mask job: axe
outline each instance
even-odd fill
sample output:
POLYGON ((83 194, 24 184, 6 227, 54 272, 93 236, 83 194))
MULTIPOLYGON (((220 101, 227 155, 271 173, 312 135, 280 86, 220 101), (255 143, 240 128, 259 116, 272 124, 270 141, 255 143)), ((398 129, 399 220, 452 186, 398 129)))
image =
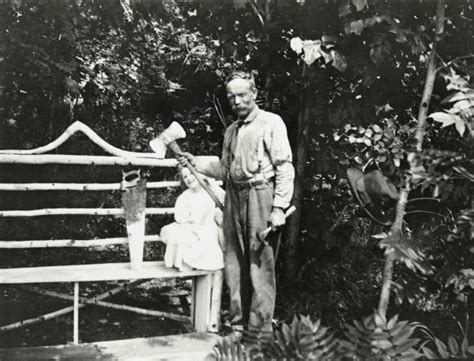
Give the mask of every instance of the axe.
MULTIPOLYGON (((257 236, 258 238, 263 244, 268 246, 269 244, 266 240, 266 239, 268 235, 272 230, 272 229, 273 228, 269 227, 264 230, 258 233, 257 236)), ((296 209, 297 208, 293 205, 287 209, 284 216, 286 220, 291 214, 293 214, 296 209)))
MULTIPOLYGON (((167 149, 171 149, 176 156, 183 153, 180 147, 175 141, 186 137, 185 131, 179 123, 173 122, 169 127, 164 130, 161 134, 150 142, 149 145, 159 158, 164 158, 167 149)), ((188 161, 187 167, 195 177, 199 183, 207 192, 219 208, 223 210, 223 205, 216 195, 204 180, 201 174, 197 172, 195 168, 188 161)))

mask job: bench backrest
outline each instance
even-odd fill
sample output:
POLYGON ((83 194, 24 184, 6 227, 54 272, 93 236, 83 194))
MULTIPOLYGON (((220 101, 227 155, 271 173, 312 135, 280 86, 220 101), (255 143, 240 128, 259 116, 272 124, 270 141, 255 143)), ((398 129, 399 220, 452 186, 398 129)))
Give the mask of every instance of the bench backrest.
MULTIPOLYGON (((75 122, 64 133, 51 143, 38 148, 27 150, 0 150, 0 167, 4 164, 59 164, 104 166, 108 165, 128 167, 147 167, 172 168, 177 166, 177 160, 170 158, 158 159, 154 153, 145 153, 125 151, 111 145, 98 136, 92 129, 80 122, 75 122), (82 132, 94 143, 111 155, 109 156, 50 154, 45 154, 56 149, 77 132, 82 132)), ((80 239, 67 238, 57 239, 38 239, 24 240, 6 239, 0 240, 0 249, 24 249, 62 247, 101 247, 116 244, 127 244, 130 240, 125 234, 123 237, 80 239)), ((122 189, 122 182, 112 183, 0 183, 0 191, 73 191, 78 192, 117 191, 122 189)), ((73 215, 124 216, 124 208, 49 208, 44 208, 21 210, 0 210, 0 217, 28 217, 73 215)), ((146 189, 154 189, 176 187, 180 185, 180 181, 150 181, 146 183, 146 189)), ((173 204, 167 207, 146 207, 145 211, 146 215, 161 215, 174 214, 173 204)), ((160 240, 157 234, 145 235, 145 242, 156 242, 160 240)))

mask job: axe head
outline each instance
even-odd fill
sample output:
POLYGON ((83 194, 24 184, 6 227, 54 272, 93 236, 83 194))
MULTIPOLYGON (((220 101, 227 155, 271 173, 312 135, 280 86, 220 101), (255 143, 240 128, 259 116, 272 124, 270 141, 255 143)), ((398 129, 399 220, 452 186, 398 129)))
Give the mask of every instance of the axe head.
POLYGON ((160 135, 152 140, 149 144, 151 148, 156 154, 158 158, 165 158, 166 151, 169 144, 179 139, 185 138, 186 136, 185 130, 182 127, 178 122, 173 122, 170 126, 163 131, 160 135))

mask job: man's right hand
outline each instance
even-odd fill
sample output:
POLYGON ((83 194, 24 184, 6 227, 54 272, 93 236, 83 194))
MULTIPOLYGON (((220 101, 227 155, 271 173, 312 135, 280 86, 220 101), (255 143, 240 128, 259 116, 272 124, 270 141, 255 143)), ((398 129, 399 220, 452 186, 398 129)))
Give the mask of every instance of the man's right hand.
POLYGON ((188 152, 183 152, 181 153, 176 155, 176 158, 181 166, 185 167, 189 164, 194 167, 196 166, 196 157, 190 153, 188 152))

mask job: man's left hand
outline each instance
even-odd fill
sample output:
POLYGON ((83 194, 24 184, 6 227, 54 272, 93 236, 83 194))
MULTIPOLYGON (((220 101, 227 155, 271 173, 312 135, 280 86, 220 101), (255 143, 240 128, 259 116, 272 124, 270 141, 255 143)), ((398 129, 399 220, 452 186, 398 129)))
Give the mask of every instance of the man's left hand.
POLYGON ((278 228, 284 225, 286 221, 284 212, 282 208, 274 207, 270 216, 270 223, 273 231, 274 231, 278 228))

